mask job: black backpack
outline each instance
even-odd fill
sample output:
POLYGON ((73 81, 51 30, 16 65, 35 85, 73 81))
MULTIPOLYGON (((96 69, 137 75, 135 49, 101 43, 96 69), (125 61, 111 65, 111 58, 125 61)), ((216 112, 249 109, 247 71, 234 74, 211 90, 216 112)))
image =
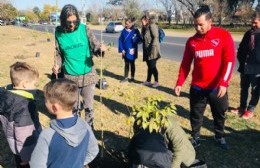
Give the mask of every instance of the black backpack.
POLYGON ((136 133, 134 137, 131 139, 129 147, 129 153, 128 158, 129 156, 130 165, 134 164, 137 165, 143 165, 150 168, 171 168, 171 164, 172 162, 173 156, 172 152, 168 149, 167 145, 163 136, 161 133, 154 132, 150 133, 148 130, 144 130, 142 129, 137 133, 136 133))

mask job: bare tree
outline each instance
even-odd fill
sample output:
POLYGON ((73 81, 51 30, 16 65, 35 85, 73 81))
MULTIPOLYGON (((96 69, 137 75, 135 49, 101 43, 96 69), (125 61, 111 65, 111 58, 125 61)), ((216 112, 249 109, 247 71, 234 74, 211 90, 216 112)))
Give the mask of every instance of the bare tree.
POLYGON ((163 6, 166 12, 168 24, 170 25, 171 23, 171 18, 175 11, 174 12, 175 0, 159 0, 159 1, 163 6))
POLYGON ((123 9, 126 17, 132 17, 137 18, 139 17, 141 13, 140 6, 137 0, 125 0, 125 2, 123 6, 123 9))
POLYGON ((240 17, 242 22, 243 22, 246 26, 248 22, 250 22, 251 17, 253 13, 252 3, 254 3, 250 0, 245 0, 243 1, 242 1, 239 8, 240 8, 241 12, 241 17, 240 17))
POLYGON ((182 4, 182 5, 186 7, 186 9, 192 14, 190 15, 194 15, 194 13, 199 6, 204 3, 205 0, 191 0, 193 1, 189 0, 177 0, 178 2, 182 4))

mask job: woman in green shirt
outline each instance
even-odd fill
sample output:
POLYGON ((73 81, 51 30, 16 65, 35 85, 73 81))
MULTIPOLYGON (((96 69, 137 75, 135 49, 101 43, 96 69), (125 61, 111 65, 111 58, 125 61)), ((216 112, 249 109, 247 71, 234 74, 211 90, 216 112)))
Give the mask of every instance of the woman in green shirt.
MULTIPOLYGON (((97 77, 96 70, 93 63, 92 56, 93 54, 96 55, 102 51, 104 51, 106 47, 100 44, 93 33, 88 29, 86 25, 80 23, 80 20, 78 12, 75 6, 69 4, 64 6, 61 12, 60 19, 60 26, 57 27, 55 31, 56 47, 57 54, 56 63, 52 69, 54 74, 58 74, 58 73, 63 65, 64 69, 64 77, 73 81, 78 84, 79 92, 82 97, 83 103, 83 107, 82 107, 85 111, 85 118, 89 125, 93 127, 93 109, 94 93, 95 85, 97 81, 97 77)), ((75 109, 79 108, 79 100, 75 106, 75 109)))

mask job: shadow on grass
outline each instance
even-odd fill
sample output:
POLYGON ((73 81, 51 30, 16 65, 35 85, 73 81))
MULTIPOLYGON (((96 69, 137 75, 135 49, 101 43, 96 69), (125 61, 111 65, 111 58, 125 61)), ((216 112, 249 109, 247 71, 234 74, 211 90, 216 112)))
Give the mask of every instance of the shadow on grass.
MULTIPOLYGON (((105 69, 103 72, 104 77, 107 76, 118 80, 119 81, 123 80, 124 78, 124 76, 123 75, 119 75, 109 71, 105 69)), ((151 88, 153 89, 157 89, 164 92, 169 94, 173 94, 174 92, 172 88, 170 88, 163 86, 159 85, 159 87, 155 88, 150 87, 152 86, 146 86, 151 88)), ((185 97, 189 98, 189 94, 185 92, 181 92, 180 98, 181 97, 185 97)), ((132 83, 141 84, 145 81, 140 81, 136 80, 132 83)), ((97 73, 99 74, 100 73, 100 69, 97 69, 97 73)))
MULTIPOLYGON (((124 76, 122 75, 118 75, 105 69, 104 69, 103 73, 104 77, 106 76, 119 80, 119 81, 124 79, 124 76)), ((100 75, 100 69, 96 69, 98 75, 99 73, 100 75)))
MULTIPOLYGON (((111 99, 108 99, 104 97, 102 99, 103 104, 113 112, 113 113, 118 114, 119 114, 119 112, 124 114, 128 116, 130 115, 130 112, 126 109, 131 109, 131 107, 126 105, 127 104, 123 104, 111 99)), ((94 101, 95 99, 96 101, 100 102, 100 97, 95 95, 94 97, 94 101)))
POLYGON ((260 157, 260 130, 250 129, 250 128, 245 130, 237 131, 230 127, 225 129, 231 132, 226 134, 226 140, 228 144, 229 148, 228 150, 224 150, 217 144, 212 136, 202 136, 203 141, 201 141, 201 145, 196 149, 197 154, 197 158, 206 161, 208 167, 225 168, 234 168, 232 167, 241 168, 249 167, 252 168, 258 168, 260 164, 259 155, 260 157))
MULTIPOLYGON (((190 111, 179 105, 175 105, 177 113, 177 115, 189 120, 190 120, 190 111)), ((205 116, 203 118, 203 123, 202 127, 203 127, 212 132, 214 132, 213 126, 214 122, 213 124, 214 121, 210 119, 205 116)), ((187 131, 190 133, 191 133, 191 131, 187 131)))
POLYGON ((38 111, 46 116, 51 119, 54 119, 55 117, 55 116, 49 113, 46 106, 45 107, 45 103, 44 94, 42 90, 37 90, 36 97, 35 96, 36 102, 36 106, 37 104, 38 111))
MULTIPOLYGON (((98 155, 89 165, 90 168, 126 168, 127 166, 127 158, 126 154, 127 150, 127 147, 129 143, 129 139, 120 135, 119 136, 116 132, 104 131, 104 135, 103 133, 105 148, 99 146, 100 151, 98 155), (102 150, 103 148, 103 157, 101 156, 102 150)), ((98 131, 94 131, 94 135, 95 134, 97 139, 101 141, 101 132, 99 129, 98 131)))

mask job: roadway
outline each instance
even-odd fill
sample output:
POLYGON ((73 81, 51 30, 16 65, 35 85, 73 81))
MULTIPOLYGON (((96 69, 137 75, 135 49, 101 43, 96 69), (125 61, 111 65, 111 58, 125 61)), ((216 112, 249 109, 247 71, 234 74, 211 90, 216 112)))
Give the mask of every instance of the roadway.
MULTIPOLYGON (((176 61, 181 61, 182 59, 183 53, 185 48, 185 44, 188 38, 189 37, 179 37, 177 33, 176 33, 174 37, 170 36, 166 36, 164 42, 160 44, 162 57, 168 59, 176 61)), ((103 40, 105 44, 114 44, 114 47, 118 48, 118 40, 120 33, 105 33, 104 31, 98 30, 92 30, 98 39, 101 39, 101 31, 102 33, 102 42, 103 40)), ((47 31, 51 33, 55 32, 54 31, 54 26, 52 25, 31 25, 30 28, 41 31, 45 32, 47 31)), ((239 41, 235 41, 235 42, 236 50, 239 44, 239 41)), ((142 51, 142 47, 143 46, 139 45, 139 51, 142 51)), ((238 66, 236 62, 236 66, 235 70, 236 70, 238 66)))

